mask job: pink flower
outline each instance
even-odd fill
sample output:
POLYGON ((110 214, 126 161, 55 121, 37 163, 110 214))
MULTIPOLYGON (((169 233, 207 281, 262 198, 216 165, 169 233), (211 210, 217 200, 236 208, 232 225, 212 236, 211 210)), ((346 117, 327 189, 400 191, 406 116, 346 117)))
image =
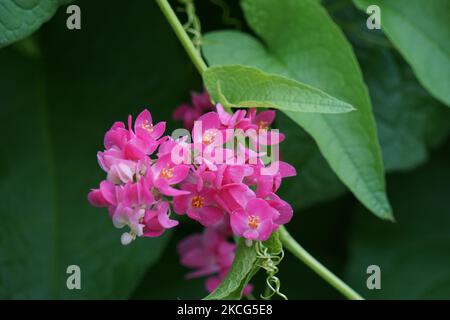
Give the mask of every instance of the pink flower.
POLYGON ((272 145, 277 144, 283 141, 286 137, 281 133, 276 132, 278 131, 268 130, 275 119, 276 114, 274 110, 267 110, 263 111, 257 114, 255 107, 249 111, 250 124, 251 122, 252 126, 250 127, 256 129, 258 136, 258 143, 264 145, 272 145))
POLYGON ((160 202, 152 209, 146 210, 143 220, 144 226, 143 231, 143 235, 147 237, 155 237, 159 236, 167 229, 173 228, 179 224, 179 222, 175 220, 169 219, 169 204, 166 202, 160 202))
POLYGON ((180 195, 187 194, 190 192, 176 189, 170 186, 180 183, 187 177, 190 169, 188 165, 181 164, 177 165, 172 162, 170 154, 166 154, 159 158, 156 162, 151 168, 150 173, 151 174, 154 187, 160 191, 164 195, 171 196, 175 196, 180 195))
POLYGON ((104 180, 100 184, 100 189, 93 189, 89 192, 88 196, 88 200, 93 206, 98 207, 105 207, 109 206, 116 205, 117 201, 116 200, 116 194, 115 185, 109 181, 104 180))
POLYGON ((175 212, 179 214, 187 214, 190 218, 199 222, 206 227, 214 225, 223 219, 224 215, 223 210, 217 207, 215 203, 214 197, 216 193, 212 188, 205 187, 198 191, 197 185, 193 184, 183 184, 182 189, 190 192, 186 195, 175 196, 173 204, 175 212))
POLYGON ((232 183, 222 187, 215 199, 220 206, 230 214, 238 209, 246 208, 248 201, 256 197, 255 193, 246 185, 242 183, 232 183))
POLYGON ((244 208, 239 208, 233 211, 231 215, 231 226, 235 234, 242 236, 247 239, 264 241, 269 238, 274 228, 273 219, 277 219, 279 217, 279 213, 264 200, 258 198, 249 200, 244 208))
POLYGON ((206 228, 203 234, 197 234, 189 236, 180 242, 178 246, 178 251, 180 255, 180 260, 181 264, 195 270, 187 274, 188 279, 217 273, 224 269, 228 270, 233 261, 234 257, 235 244, 228 242, 224 236, 224 235, 214 228, 206 228))
POLYGON ((281 184, 283 178, 295 176, 296 175, 296 171, 294 167, 282 161, 278 161, 272 164, 276 169, 276 171, 272 170, 265 168, 259 163, 256 167, 251 176, 249 176, 246 182, 249 184, 256 185, 256 195, 263 198, 269 194, 277 191, 281 184))
POLYGON ((275 225, 282 225, 288 223, 291 219, 293 215, 293 210, 291 206, 287 202, 283 200, 274 193, 271 193, 266 199, 267 203, 278 212, 278 217, 275 219, 273 221, 275 225))
MULTIPOLYGON (((214 291, 225 277, 229 271, 234 259, 236 246, 232 243, 226 240, 226 235, 220 229, 214 228, 206 228, 203 234, 194 234, 182 240, 178 246, 178 251, 180 255, 180 263, 185 266, 194 270, 186 275, 188 279, 205 276, 210 276, 206 279, 205 286, 208 292, 214 291)), ((248 284, 244 290, 244 295, 250 294, 252 289, 252 285, 248 284)))
POLYGON ((147 178, 143 177, 138 182, 134 183, 127 183, 121 190, 120 194, 120 198, 121 202, 127 206, 140 206, 144 207, 152 205, 155 201, 154 195, 150 191, 152 186, 151 184, 151 180, 147 178))
POLYGON ((127 142, 130 138, 128 129, 127 131, 123 122, 115 122, 111 128, 106 133, 104 137, 104 145, 106 149, 109 149, 114 147, 114 146, 120 149, 123 149, 126 145, 127 142))
POLYGON ((192 153, 191 152, 191 145, 187 141, 188 137, 186 135, 175 140, 170 137, 165 141, 161 143, 158 152, 157 157, 161 157, 170 153, 172 161, 176 164, 191 164, 192 153))
POLYGON ((163 135, 166 127, 166 122, 160 122, 155 125, 153 125, 151 113, 146 109, 140 113, 136 119, 134 127, 135 132, 136 136, 143 140, 151 142, 156 141, 163 135))
POLYGON ((179 121, 183 121, 184 127, 189 130, 191 130, 194 124, 194 121, 198 119, 202 114, 213 109, 213 105, 211 104, 209 94, 205 91, 202 93, 191 92, 191 99, 192 105, 187 104, 183 104, 176 108, 173 115, 173 119, 179 121))
POLYGON ((224 135, 221 130, 219 117, 216 112, 208 112, 195 121, 192 135, 194 144, 200 144, 204 146, 214 145, 215 146, 221 146, 224 142, 224 135))
POLYGON ((140 223, 145 214, 145 209, 141 207, 133 207, 127 206, 122 203, 119 203, 114 212, 112 217, 113 223, 116 228, 122 228, 126 226, 130 227, 130 233, 127 232, 122 235, 121 241, 124 245, 128 244, 138 236, 143 236, 143 229, 144 225, 140 223))
POLYGON ((158 139, 161 137, 165 130, 165 122, 161 122, 153 126, 152 119, 150 112, 145 110, 139 114, 135 122, 134 129, 134 133, 132 130, 132 119, 130 115, 128 121, 130 139, 125 146, 124 150, 125 154, 128 159, 137 160, 143 159, 148 155, 153 153, 157 148, 159 144, 158 139))
POLYGON ((114 146, 109 149, 103 152, 97 152, 97 158, 99 163, 101 167, 107 174, 107 180, 108 180, 116 184, 125 183, 132 181, 137 169, 137 162, 135 161, 125 159, 125 156, 121 149, 116 146, 114 146))
POLYGON ((248 127, 249 124, 250 126, 250 119, 245 117, 246 115, 246 111, 244 110, 237 110, 234 114, 230 114, 224 110, 223 106, 219 103, 216 106, 216 110, 219 117, 221 123, 224 127, 232 129, 233 128, 243 128, 248 127))
POLYGON ((234 184, 235 183, 242 184, 243 180, 248 176, 252 175, 254 169, 249 165, 222 165, 217 171, 216 177, 215 184, 218 187, 222 185, 234 184))

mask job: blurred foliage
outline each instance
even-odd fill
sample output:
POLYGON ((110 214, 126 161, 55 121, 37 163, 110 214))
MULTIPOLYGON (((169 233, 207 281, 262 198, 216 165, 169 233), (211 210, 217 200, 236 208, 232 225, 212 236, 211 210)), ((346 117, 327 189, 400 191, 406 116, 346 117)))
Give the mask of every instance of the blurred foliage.
POLYGON ((106 210, 91 207, 85 198, 89 189, 95 187, 104 175, 96 160, 96 152, 102 148, 103 134, 118 118, 125 121, 128 114, 136 115, 145 107, 150 108, 156 120, 171 119, 172 108, 189 97, 189 90, 201 88, 199 77, 155 4, 142 0, 124 6, 119 3, 84 1, 78 2, 82 9, 82 31, 69 31, 65 26, 66 15, 63 9, 32 40, 39 46, 40 56, 30 55, 21 47, 13 46, 0 50, 1 135, 6 138, 0 162, 0 191, 4 199, 0 211, 2 222, 0 226, 0 298, 125 298, 133 290, 146 268, 157 259, 168 237, 141 240, 125 248, 120 243, 120 232, 113 227, 106 210), (80 265, 82 272, 82 290, 66 290, 66 267, 72 264, 80 265))
POLYGON ((349 281, 365 297, 379 299, 450 299, 450 257, 448 253, 450 249, 450 236, 449 232, 450 218, 450 203, 448 199, 450 191, 450 155, 448 151, 450 143, 447 143, 440 154, 436 154, 427 164, 410 173, 395 174, 390 176, 388 180, 393 207, 396 213, 396 224, 387 224, 372 218, 367 211, 360 207, 356 211, 352 225, 349 244, 350 252, 346 274, 349 281), (381 267, 381 290, 368 290, 365 284, 368 276, 365 268, 373 263, 381 267))
POLYGON ((450 29, 448 25, 450 20, 450 2, 446 0, 428 0, 425 5, 422 0, 398 0, 394 1, 384 0, 354 0, 355 4, 364 12, 371 5, 377 5, 382 15, 382 30, 390 38, 397 49, 411 66, 420 82, 432 95, 450 107, 450 94, 449 90, 450 82, 450 29))

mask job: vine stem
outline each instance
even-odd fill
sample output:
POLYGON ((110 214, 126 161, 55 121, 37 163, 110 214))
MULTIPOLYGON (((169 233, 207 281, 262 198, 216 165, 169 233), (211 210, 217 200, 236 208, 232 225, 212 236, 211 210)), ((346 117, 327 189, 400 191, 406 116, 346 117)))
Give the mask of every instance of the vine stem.
MULTIPOLYGON (((340 292, 346 297, 353 300, 364 300, 361 296, 325 267, 303 248, 288 232, 282 225, 280 231, 281 240, 286 248, 294 255, 340 292)), ((207 66, 200 54, 195 47, 167 0, 156 0, 160 8, 183 46, 191 60, 201 75, 206 71, 207 66)))
POLYGON ((342 294, 349 299, 354 300, 364 300, 364 298, 355 291, 334 274, 318 261, 299 244, 289 233, 284 226, 280 226, 280 238, 285 248, 286 248, 295 256, 304 263, 321 277, 342 294))
POLYGON ((201 76, 205 70, 206 72, 207 66, 200 54, 197 50, 186 32, 183 26, 180 22, 167 0, 156 0, 161 10, 165 16, 178 38, 186 51, 188 55, 200 74, 201 76))

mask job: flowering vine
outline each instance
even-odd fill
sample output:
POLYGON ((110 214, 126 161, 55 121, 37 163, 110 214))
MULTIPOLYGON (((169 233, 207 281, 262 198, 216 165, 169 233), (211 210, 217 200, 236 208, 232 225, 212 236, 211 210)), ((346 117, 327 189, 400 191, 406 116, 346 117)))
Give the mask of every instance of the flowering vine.
MULTIPOLYGON (((174 115, 174 119, 183 120, 185 127, 190 130, 179 136, 165 135, 165 122, 154 123, 150 111, 144 110, 137 117, 135 123, 129 115, 127 126, 122 122, 116 122, 106 133, 104 139, 105 150, 97 153, 98 162, 107 175, 97 189, 92 189, 87 198, 91 204, 98 207, 106 207, 115 227, 129 229, 121 235, 121 241, 125 246, 139 237, 157 237, 180 224, 173 215, 185 215, 205 227, 203 233, 192 235, 181 241, 178 247, 182 265, 192 269, 187 278, 208 276, 205 285, 208 291, 214 291, 224 279, 231 268, 234 260, 236 246, 230 239, 242 237, 246 239, 245 243, 256 250, 256 266, 266 270, 268 276, 266 280, 268 290, 261 298, 268 299, 275 293, 286 299, 280 291, 280 282, 276 275, 279 263, 283 257, 283 248, 276 252, 270 252, 263 242, 269 239, 274 232, 279 231, 279 238, 285 247, 347 297, 353 299, 363 299, 358 294, 317 261, 294 240, 283 226, 291 220, 293 213, 291 206, 276 194, 284 178, 296 176, 296 168, 278 159, 278 144, 285 139, 283 134, 269 128, 275 119, 275 110, 266 110, 259 113, 255 109, 231 111, 224 109, 220 103, 212 106, 208 94, 192 94, 193 106, 179 106, 174 115)), ((189 37, 166 0, 156 0, 201 75, 207 68, 196 47, 189 37)), ((244 295, 250 295, 253 286, 246 283, 242 290, 244 295)))

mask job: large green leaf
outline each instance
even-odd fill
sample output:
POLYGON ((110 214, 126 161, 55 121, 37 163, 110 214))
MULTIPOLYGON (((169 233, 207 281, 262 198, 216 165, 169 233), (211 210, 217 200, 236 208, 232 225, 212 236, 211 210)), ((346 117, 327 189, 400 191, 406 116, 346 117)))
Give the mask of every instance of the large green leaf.
MULTIPOLYGON (((0 48, 7 45, 22 39, 26 37, 38 29, 41 25, 52 17, 55 13, 60 4, 70 3, 70 0, 3 0, 0 4, 0 48)), ((61 28, 65 28, 65 24, 61 24, 61 28)))
POLYGON ((213 101, 218 102, 222 101, 228 107, 254 108, 261 107, 269 107, 285 111, 300 112, 327 113, 339 113, 348 112, 354 110, 352 106, 329 95, 320 90, 285 77, 266 73, 258 69, 241 65, 229 66, 213 66, 207 69, 203 75, 205 85, 213 101))
POLYGON ((11 46, 0 51, 1 134, 4 138, 2 156, 0 160, 0 191, 3 199, 0 210, 0 298, 126 298, 132 292, 147 268, 157 260, 168 238, 142 238, 125 247, 120 244, 120 231, 114 228, 105 209, 91 208, 86 198, 89 189, 96 186, 105 175, 97 164, 96 151, 102 148, 103 134, 115 120, 125 120, 129 113, 135 115, 145 107, 150 109, 155 120, 169 120, 174 106, 184 99, 194 84, 200 85, 200 79, 154 3, 143 0, 125 6, 104 1, 85 1, 81 4, 84 10, 83 22, 90 26, 74 33, 61 26, 67 15, 58 15, 40 31, 42 57, 38 59, 29 58, 11 46), (67 290, 66 285, 66 267, 73 264, 81 267, 81 290, 67 290), (172 77, 174 73, 179 74, 175 83, 172 77))
POLYGON ((358 111, 340 115, 296 114, 292 112, 285 113, 303 127, 315 140, 319 148, 331 167, 361 202, 379 217, 391 219, 392 213, 385 193, 384 170, 369 98, 358 65, 351 48, 343 35, 318 3, 310 0, 303 1, 281 0, 276 2, 265 0, 258 1, 246 0, 242 4, 249 24, 260 37, 265 41, 265 45, 248 35, 236 32, 218 32, 207 35, 204 41, 204 52, 210 64, 246 64, 260 68, 267 72, 283 75, 301 82, 307 83, 351 104, 358 111))
POLYGON ((450 2, 446 0, 429 0, 425 2, 421 0, 353 0, 360 9, 365 11, 369 5, 379 5, 381 13, 381 27, 404 57, 411 65, 419 80, 429 92, 446 104, 450 106, 450 10, 450 2))
POLYGON ((450 130, 450 110, 429 95, 417 82, 409 67, 391 50, 386 49, 380 50, 365 50, 361 49, 358 55, 360 59, 366 81, 372 96, 374 109, 385 166, 387 171, 412 169, 427 160, 428 149, 440 143, 448 134, 450 130))
POLYGON ((278 113, 276 120, 276 127, 281 129, 288 139, 280 145, 280 155, 284 161, 286 161, 297 168, 298 178, 284 179, 279 192, 280 196, 291 204, 295 208, 303 209, 312 205, 335 198, 348 192, 348 190, 333 171, 317 147, 317 145, 312 138, 291 119, 282 113, 278 113))
POLYGON ((362 207, 363 214, 357 214, 351 230, 349 264, 346 273, 349 283, 365 297, 375 299, 450 299, 450 257, 448 253, 450 249, 450 235, 448 231, 450 224, 450 203, 448 199, 450 187, 449 147, 448 143, 440 156, 435 155, 427 165, 410 174, 400 174, 389 177, 390 194, 397 221, 394 225, 374 220, 362 207), (368 276, 366 270, 369 265, 378 265, 381 270, 381 290, 368 290, 366 283, 368 276))
MULTIPOLYGON (((416 167, 428 159, 428 150, 438 145, 448 134, 450 130, 450 111, 426 92, 419 84, 409 68, 399 56, 389 49, 379 49, 367 48, 360 45, 355 49, 363 70, 365 80, 370 90, 373 102, 373 108, 379 134, 380 143, 382 148, 385 167, 388 172, 409 170, 416 167)), ((283 132, 289 137, 289 142, 281 144, 281 152, 283 159, 296 166, 301 174, 301 179, 287 179, 282 185, 280 193, 288 201, 296 206, 305 207, 318 202, 334 198, 346 192, 345 188, 323 158, 312 139, 291 120, 282 114, 277 114, 277 127, 283 128, 283 132), (298 194, 302 195, 300 200, 298 194)))

